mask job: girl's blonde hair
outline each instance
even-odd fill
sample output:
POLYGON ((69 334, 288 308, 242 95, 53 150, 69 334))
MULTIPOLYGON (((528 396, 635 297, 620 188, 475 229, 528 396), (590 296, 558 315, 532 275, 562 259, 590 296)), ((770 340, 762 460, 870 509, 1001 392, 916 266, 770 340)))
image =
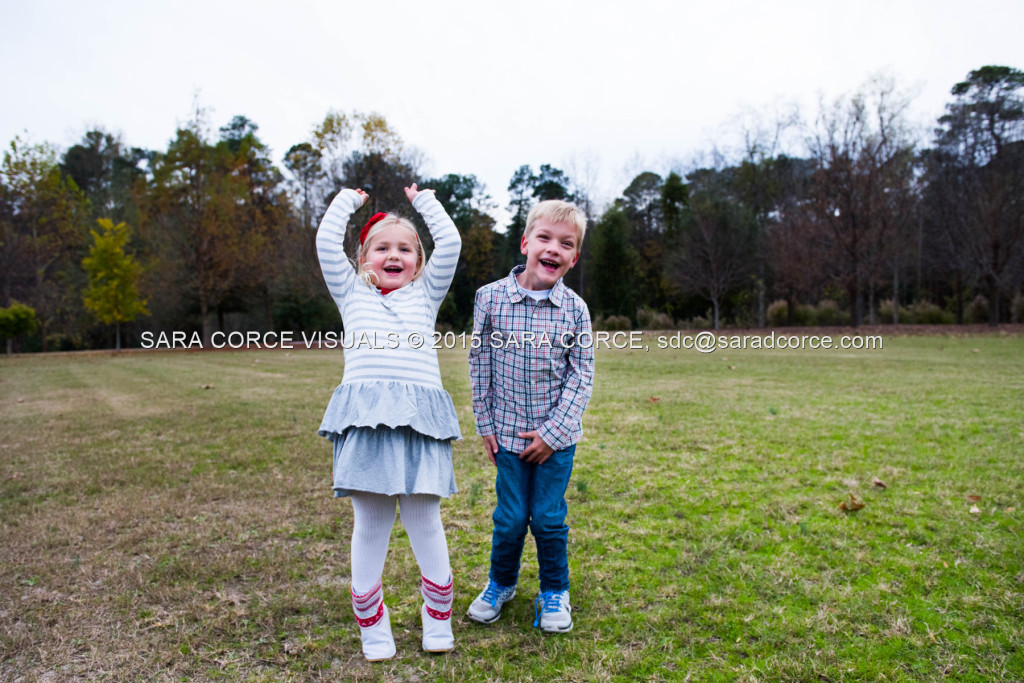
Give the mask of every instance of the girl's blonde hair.
POLYGON ((418 265, 411 281, 418 279, 422 274, 425 267, 425 260, 423 247, 415 227, 408 219, 389 213, 382 219, 372 226, 368 232, 366 238, 359 247, 356 260, 356 274, 367 286, 378 287, 378 283, 374 281, 375 274, 365 269, 363 262, 364 256, 376 235, 387 227, 398 226, 410 232, 414 236, 417 252, 418 265))

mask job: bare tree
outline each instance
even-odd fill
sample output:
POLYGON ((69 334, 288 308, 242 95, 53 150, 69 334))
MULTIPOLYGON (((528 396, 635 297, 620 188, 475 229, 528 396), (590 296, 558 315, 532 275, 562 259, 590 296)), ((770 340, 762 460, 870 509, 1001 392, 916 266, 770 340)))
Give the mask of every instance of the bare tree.
POLYGON ((689 210, 686 214, 679 237, 679 248, 673 258, 671 278, 684 291, 700 294, 712 302, 714 328, 719 330, 721 319, 721 304, 727 295, 745 282, 752 272, 755 243, 756 221, 747 208, 729 196, 720 173, 712 170, 701 170, 688 175, 690 184, 689 210))
POLYGON ((910 101, 896 89, 890 79, 876 78, 864 93, 841 99, 830 107, 822 106, 808 145, 817 167, 810 187, 817 220, 831 232, 833 277, 846 288, 851 302, 853 325, 863 323, 865 294, 870 312, 873 316, 875 293, 887 276, 892 250, 897 247, 893 237, 911 217, 905 209, 913 190, 914 141, 905 116, 910 101))

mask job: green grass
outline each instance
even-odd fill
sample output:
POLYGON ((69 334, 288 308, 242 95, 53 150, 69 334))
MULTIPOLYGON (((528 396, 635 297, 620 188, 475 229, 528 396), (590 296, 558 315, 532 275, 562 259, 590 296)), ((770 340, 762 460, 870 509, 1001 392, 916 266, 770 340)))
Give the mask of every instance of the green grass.
POLYGON ((331 391, 341 377, 342 352, 185 352, 28 356, 0 358, 0 679, 5 680, 610 680, 1024 680, 1024 499, 1024 336, 886 337, 884 351, 600 351, 595 390, 568 495, 575 631, 547 637, 532 628, 536 554, 528 542, 519 594, 493 626, 478 626, 461 616, 487 577, 494 474, 473 433, 465 351, 442 351, 442 369, 468 438, 454 447, 459 494, 442 504, 456 584, 456 651, 442 657, 419 651, 418 571, 403 529, 397 523, 384 576, 398 649, 395 660, 371 665, 362 660, 348 593, 350 505, 330 497, 330 444, 314 434, 331 391), (852 493, 866 505, 854 513, 836 509, 852 493))

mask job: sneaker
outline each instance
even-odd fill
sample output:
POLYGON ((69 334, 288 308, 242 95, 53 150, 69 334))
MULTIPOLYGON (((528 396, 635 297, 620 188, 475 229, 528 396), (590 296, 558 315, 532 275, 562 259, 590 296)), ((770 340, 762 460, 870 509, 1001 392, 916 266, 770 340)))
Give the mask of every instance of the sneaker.
POLYGON ((538 626, 544 631, 550 633, 563 633, 571 631, 573 627, 571 615, 571 607, 569 603, 569 590, 563 591, 550 591, 540 593, 535 603, 535 618, 534 627, 538 626))
POLYGON ((480 623, 489 624, 497 620, 500 616, 502 606, 513 598, 516 592, 516 586, 504 587, 500 586, 490 579, 487 586, 471 604, 467 613, 469 618, 480 623))

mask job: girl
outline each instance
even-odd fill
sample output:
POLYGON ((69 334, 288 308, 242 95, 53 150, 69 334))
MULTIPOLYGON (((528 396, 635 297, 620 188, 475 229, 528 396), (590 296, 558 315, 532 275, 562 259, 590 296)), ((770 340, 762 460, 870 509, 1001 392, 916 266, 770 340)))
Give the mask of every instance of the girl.
POLYGON ((334 494, 352 499, 354 522, 351 544, 351 593, 365 658, 376 662, 396 654, 381 580, 397 503, 421 572, 423 649, 441 653, 455 647, 450 622, 453 590, 446 539, 440 516, 440 498, 456 493, 450 440, 461 438, 455 408, 442 384, 432 338, 437 313, 453 278, 461 246, 459 232, 431 190, 418 191, 415 183, 404 191, 415 209, 423 216, 436 246, 427 264, 416 230, 409 221, 391 214, 375 214, 361 231, 355 269, 342 251, 348 218, 369 198, 363 190, 344 189, 335 197, 319 227, 316 239, 318 256, 327 286, 341 313, 345 329, 344 374, 329 403, 318 433, 334 442, 334 494))

